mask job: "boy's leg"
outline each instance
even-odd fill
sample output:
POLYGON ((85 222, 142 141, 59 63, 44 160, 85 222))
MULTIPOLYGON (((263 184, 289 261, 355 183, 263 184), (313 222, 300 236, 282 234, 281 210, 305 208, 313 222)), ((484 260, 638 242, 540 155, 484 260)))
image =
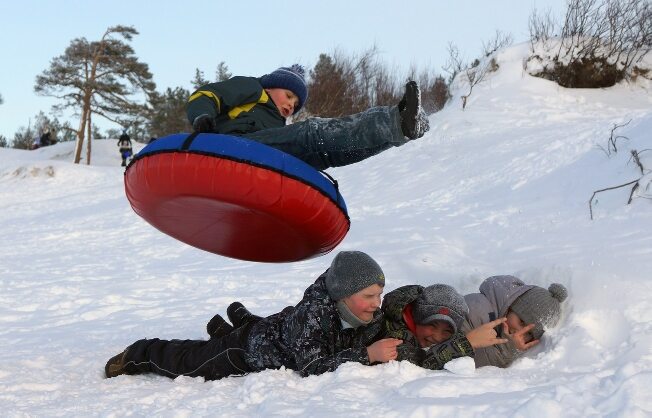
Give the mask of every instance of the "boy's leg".
POLYGON ((304 161, 318 169, 325 169, 329 167, 343 166, 357 162, 379 153, 393 146, 399 146, 409 141, 401 131, 401 118, 397 106, 384 106, 369 109, 361 113, 341 118, 313 118, 283 127, 259 131, 245 135, 248 138, 273 147, 290 154, 304 161))
MULTIPOLYGON (((112 377, 122 374, 129 374, 154 373, 172 378, 176 378, 181 375, 193 377, 201 376, 208 380, 215 380, 232 375, 241 375, 252 371, 244 359, 246 342, 250 327, 242 327, 223 337, 211 339, 207 341, 195 340, 175 340, 145 339, 137 341, 128 348, 121 359, 112 358, 109 362, 118 361, 122 363, 120 371, 106 377, 112 377)), ((107 363, 107 371, 111 368, 107 363)))

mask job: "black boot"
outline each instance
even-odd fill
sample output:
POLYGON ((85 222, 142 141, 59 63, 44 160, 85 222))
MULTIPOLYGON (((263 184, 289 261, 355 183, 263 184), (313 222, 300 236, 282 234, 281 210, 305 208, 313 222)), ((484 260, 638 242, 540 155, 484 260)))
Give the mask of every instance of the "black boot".
POLYGON ((227 322, 218 314, 217 314, 207 323, 206 328, 207 332, 211 338, 218 338, 226 335, 233 331, 234 327, 227 322))
POLYGON ((404 136, 412 140, 422 137, 429 129, 429 123, 426 115, 421 106, 421 99, 419 87, 415 81, 409 81, 405 87, 405 93, 398 105, 401 118, 401 128, 404 136))
POLYGON ((122 352, 116 355, 109 359, 105 366, 105 374, 106 378, 111 378, 126 374, 129 375, 138 374, 138 372, 134 370, 128 370, 125 366, 125 358, 129 347, 122 352))
POLYGON ((246 309, 242 303, 238 302, 233 302, 227 309, 227 315, 229 319, 235 328, 238 328, 250 322, 255 321, 263 319, 259 316, 254 315, 246 309))

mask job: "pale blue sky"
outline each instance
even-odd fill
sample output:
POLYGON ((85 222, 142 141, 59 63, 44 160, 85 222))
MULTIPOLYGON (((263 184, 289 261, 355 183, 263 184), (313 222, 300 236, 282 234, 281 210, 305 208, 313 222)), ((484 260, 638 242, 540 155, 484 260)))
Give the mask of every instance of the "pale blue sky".
MULTIPOLYGON (((350 54, 360 53, 375 44, 381 52, 381 60, 405 73, 410 66, 431 67, 440 73, 448 55, 446 49, 449 42, 455 43, 468 60, 479 55, 483 41, 491 39, 496 30, 511 33, 516 43, 527 40, 529 15, 535 6, 540 10, 549 8, 559 17, 565 9, 565 0, 466 0, 446 1, 424 0, 401 0, 257 1, 167 1, 112 1, 74 0, 70 1, 0 0, 0 93, 5 101, 0 107, 0 134, 11 140, 20 126, 25 126, 41 110, 49 114, 53 100, 35 95, 33 91, 36 76, 49 67, 50 60, 62 54, 73 38, 81 37, 98 41, 107 27, 120 24, 133 26, 141 33, 131 42, 137 56, 149 65, 159 91, 178 86, 190 89, 195 67, 203 70, 207 77, 213 77, 217 64, 223 60, 233 74, 259 76, 280 66, 298 62, 308 67, 314 65, 320 53, 329 53, 337 49, 350 54)), ((102 129, 118 126, 111 123, 97 121, 102 129)), ((60 120, 69 120, 76 127, 78 118, 63 116, 60 120)))

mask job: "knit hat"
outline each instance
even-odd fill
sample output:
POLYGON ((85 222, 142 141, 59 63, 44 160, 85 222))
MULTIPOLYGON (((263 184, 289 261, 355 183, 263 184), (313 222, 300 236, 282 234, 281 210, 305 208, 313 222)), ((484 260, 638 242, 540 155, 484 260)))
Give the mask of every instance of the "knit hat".
POLYGON ((429 324, 437 320, 447 321, 453 328, 453 332, 456 333, 460 327, 469 309, 463 296, 456 291, 453 287, 443 284, 436 284, 424 288, 422 292, 419 296, 413 303, 413 309, 412 313, 414 321, 418 324, 424 325, 429 324))
POLYGON ((566 299, 568 294, 566 288, 562 285, 557 283, 553 283, 546 289, 536 286, 526 292, 515 300, 510 307, 511 311, 518 315, 522 321, 528 324, 536 324, 531 332, 535 339, 540 339, 544 332, 544 328, 552 327, 556 325, 560 317, 561 311, 560 303, 566 299))
POLYGON ((328 293, 333 300, 338 301, 354 294, 361 290, 374 284, 377 284, 384 287, 385 281, 383 272, 379 265, 366 253, 358 251, 342 251, 334 258, 329 269, 326 273, 325 282, 328 293))
POLYGON ((281 67, 269 74, 264 75, 260 78, 260 82, 263 88, 280 88, 289 90, 297 95, 299 102, 294 111, 295 115, 303 106, 308 98, 308 91, 305 79, 305 71, 303 67, 297 63, 289 67, 281 67))

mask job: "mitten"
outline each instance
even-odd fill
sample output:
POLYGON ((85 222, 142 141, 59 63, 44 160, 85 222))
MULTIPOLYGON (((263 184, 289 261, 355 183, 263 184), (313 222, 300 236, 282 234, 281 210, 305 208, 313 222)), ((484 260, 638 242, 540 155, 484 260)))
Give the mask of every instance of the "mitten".
POLYGON ((215 131, 216 126, 214 118, 207 114, 202 114, 194 119, 193 124, 193 128, 195 132, 204 133, 210 133, 215 131))

